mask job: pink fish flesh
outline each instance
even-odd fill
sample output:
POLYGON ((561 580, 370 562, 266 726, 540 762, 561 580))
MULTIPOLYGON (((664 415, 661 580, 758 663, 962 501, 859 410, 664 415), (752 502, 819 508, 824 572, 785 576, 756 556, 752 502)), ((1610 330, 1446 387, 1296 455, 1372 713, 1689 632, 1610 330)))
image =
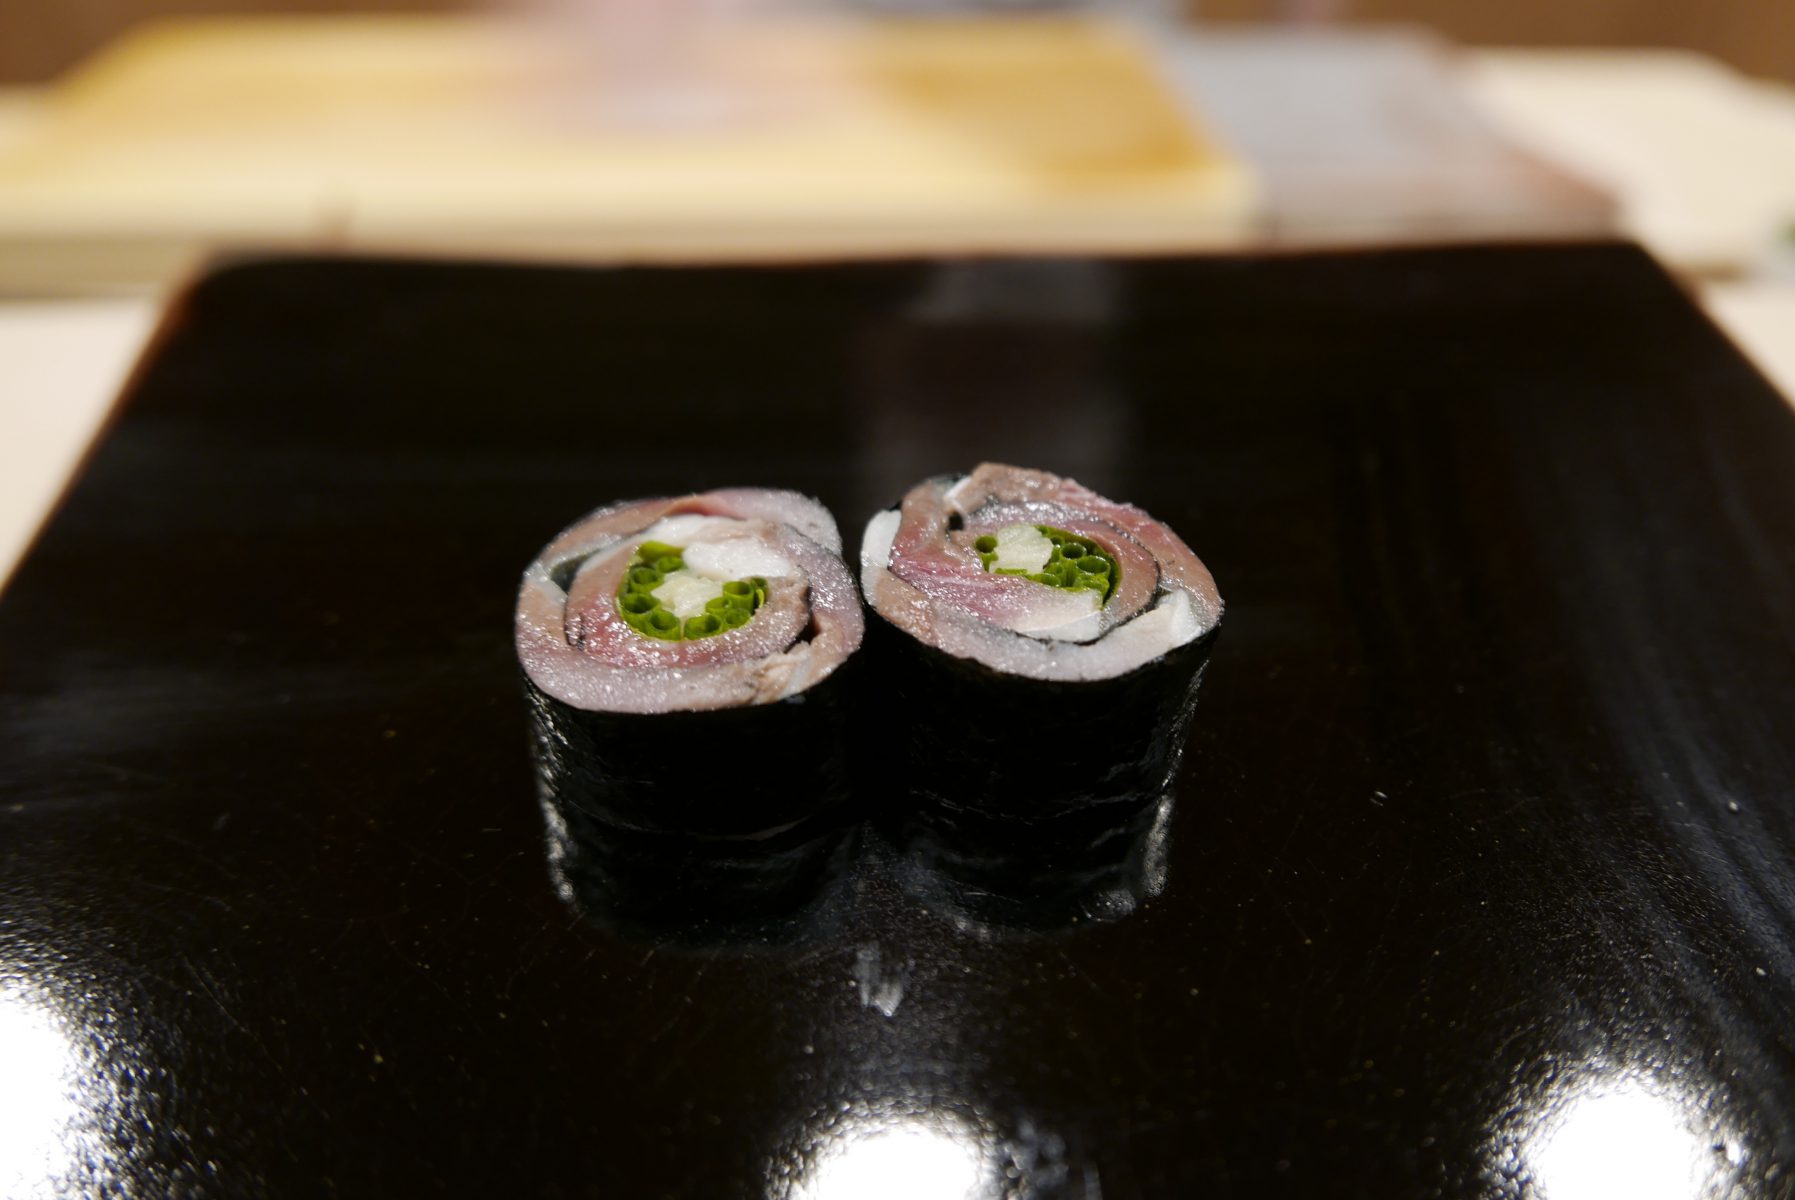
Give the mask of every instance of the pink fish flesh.
POLYGON ((1054 680, 1092 680, 1122 675, 1206 633, 1220 621, 1223 605, 1210 572, 1174 532, 1136 507, 1109 500, 1072 481, 1045 472, 984 463, 966 477, 928 479, 907 493, 897 509, 876 515, 868 524, 861 551, 862 586, 869 602, 886 619, 922 641, 955 656, 974 659, 1002 672, 1054 680), (984 571, 973 544, 977 537, 1016 524, 1061 528, 1100 545, 1119 565, 1119 582, 1099 611, 1092 613, 1090 595, 984 571))
POLYGON ((705 710, 773 702, 797 694, 827 677, 860 645, 865 622, 851 576, 839 557, 840 537, 833 520, 823 506, 795 492, 744 488, 615 504, 598 510, 560 534, 525 572, 518 600, 514 635, 521 664, 538 689, 566 704, 593 710, 640 713, 705 710), (673 642, 645 638, 623 622, 615 607, 618 587, 636 548, 645 540, 666 541, 687 548, 724 549, 768 579, 768 597, 746 625, 713 637, 673 642))

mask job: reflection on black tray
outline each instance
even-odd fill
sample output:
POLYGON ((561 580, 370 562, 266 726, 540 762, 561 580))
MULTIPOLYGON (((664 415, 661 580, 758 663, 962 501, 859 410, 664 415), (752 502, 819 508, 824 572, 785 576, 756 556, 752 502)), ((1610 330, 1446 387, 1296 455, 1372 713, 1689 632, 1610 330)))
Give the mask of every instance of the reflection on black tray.
POLYGON ((1132 913, 1144 899, 1160 894, 1167 882, 1166 849, 1175 798, 1169 793, 1142 801, 1105 804, 1040 822, 1001 820, 943 806, 918 807, 893 824, 893 838, 904 849, 898 873, 905 888, 925 905, 962 925, 984 931, 1044 932, 1118 920, 1132 913))
POLYGON ((582 915, 627 936, 715 947, 802 939, 827 918, 831 894, 848 895, 852 882, 889 874, 913 900, 962 927, 986 935, 1047 933, 1122 919, 1167 885, 1166 852, 1174 799, 1170 793, 1141 801, 1100 805, 1045 821, 1023 822, 934 806, 919 806, 881 823, 883 839, 863 840, 860 826, 836 820, 806 823, 759 838, 698 838, 621 829, 574 810, 545 805, 550 875, 559 895, 582 915))
POLYGON ((701 838, 621 829, 572 808, 544 803, 551 877, 561 898, 589 918, 624 935, 695 945, 717 946, 789 940, 804 932, 818 899, 851 861, 857 838, 854 826, 834 818, 806 822, 759 837, 701 838))
POLYGON ((893 1096, 852 1095, 816 1107, 780 1144, 767 1168, 768 1200, 872 1200, 879 1197, 1036 1197, 1070 1195, 1065 1139, 1026 1120, 1007 1132, 991 1115, 960 1099, 931 1094, 935 1089, 925 1087, 893 1096))

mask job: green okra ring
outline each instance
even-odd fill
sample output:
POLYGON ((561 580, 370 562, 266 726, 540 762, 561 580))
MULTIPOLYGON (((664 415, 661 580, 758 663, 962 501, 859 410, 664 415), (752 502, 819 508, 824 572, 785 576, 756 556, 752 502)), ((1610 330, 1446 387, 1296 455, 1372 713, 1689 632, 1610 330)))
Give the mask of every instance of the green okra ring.
POLYGON ((1051 526, 1039 525, 1034 528, 1053 545, 1048 560, 1040 570, 1032 572, 1021 568, 996 566, 999 542, 996 536, 988 534, 977 537, 971 545, 978 555, 982 569, 988 573, 1024 576, 1035 582, 1068 590, 1087 589, 1097 592, 1101 602, 1106 602, 1119 581, 1120 569, 1114 558, 1089 539, 1051 526))
POLYGON ((769 583, 763 576, 723 583, 723 594, 706 601, 703 613, 681 620, 652 593, 672 574, 685 569, 682 547, 647 540, 639 546, 619 586, 616 602, 620 616, 630 628, 646 638, 668 641, 688 640, 712 636, 744 626, 767 598, 769 583))

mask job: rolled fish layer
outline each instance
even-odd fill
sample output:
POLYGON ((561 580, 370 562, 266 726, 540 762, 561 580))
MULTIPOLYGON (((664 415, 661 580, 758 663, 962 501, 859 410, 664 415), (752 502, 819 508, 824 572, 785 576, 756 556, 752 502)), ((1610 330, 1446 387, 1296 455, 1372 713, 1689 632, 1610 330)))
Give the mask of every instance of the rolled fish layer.
POLYGON ((1121 676, 1211 631, 1219 622, 1224 608, 1211 573, 1175 533, 1137 508, 1109 500, 1072 481, 1045 472, 984 463, 967 476, 930 478, 909 491, 898 508, 876 515, 867 526, 861 553, 862 585, 873 610, 904 632, 950 655, 979 662, 1001 673, 1051 681, 1090 681, 1121 676), (1020 526, 1046 527, 1075 535, 1105 551, 1119 573, 1114 588, 1099 605, 1089 595, 1044 585, 1029 577, 987 571, 976 548, 979 538, 1020 526))
POLYGON ((732 489, 685 496, 625 502, 601 508, 556 537, 525 571, 516 607, 515 640, 530 708, 538 783, 544 801, 623 828, 716 837, 762 836, 838 803, 848 790, 841 734, 846 711, 837 676, 863 641, 864 618, 851 574, 840 558, 840 534, 825 508, 794 492, 765 489, 732 489), (652 606, 672 632, 649 633, 629 605, 652 606), (707 612, 728 614, 728 601, 744 605, 733 626, 697 627, 707 612))
POLYGON ((1176 534, 1144 512, 1047 472, 984 463, 966 476, 926 479, 866 526, 860 560, 862 588, 877 619, 869 635, 879 650, 887 723, 900 731, 899 759, 920 765, 904 788, 907 797, 953 809, 1041 820, 1096 804, 1138 804, 1166 790, 1180 758, 1199 679, 1224 608, 1211 573, 1176 534), (1064 560, 1069 550, 1083 555, 1075 568, 1064 560))

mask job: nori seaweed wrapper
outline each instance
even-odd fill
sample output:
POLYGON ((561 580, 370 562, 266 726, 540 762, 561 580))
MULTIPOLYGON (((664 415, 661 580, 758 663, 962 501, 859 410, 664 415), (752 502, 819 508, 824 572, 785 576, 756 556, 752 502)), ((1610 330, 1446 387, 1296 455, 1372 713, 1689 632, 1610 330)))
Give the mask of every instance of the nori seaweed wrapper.
POLYGON ((941 821, 995 818, 1011 823, 1049 821, 1098 806, 1119 805, 1134 810, 1166 793, 1178 768, 1201 682, 1219 627, 1123 675, 1094 681, 1047 681, 1001 672, 976 661, 947 654, 910 636, 872 609, 862 657, 869 657, 881 674, 876 702, 892 739, 880 757, 903 765, 900 788, 886 791, 882 808, 925 806, 941 821))
POLYGON ((762 836, 846 806, 852 794, 847 735, 860 654, 856 654, 813 687, 773 703, 712 710, 640 714, 581 709, 551 697, 524 677, 538 793, 577 829, 589 820, 639 832, 746 838, 762 836))

